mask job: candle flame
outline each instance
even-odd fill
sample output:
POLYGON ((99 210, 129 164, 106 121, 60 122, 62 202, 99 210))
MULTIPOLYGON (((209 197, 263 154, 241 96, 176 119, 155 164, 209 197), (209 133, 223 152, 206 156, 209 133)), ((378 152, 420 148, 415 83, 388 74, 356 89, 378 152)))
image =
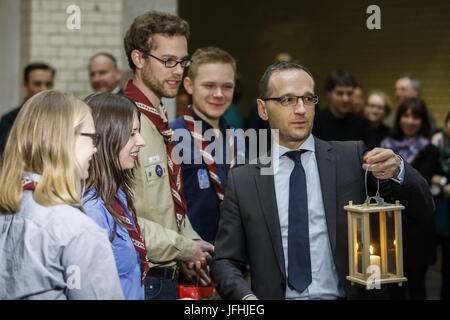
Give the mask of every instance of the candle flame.
POLYGON ((373 248, 371 244, 369 250, 371 255, 373 255, 373 248))
POLYGON ((396 244, 396 240, 393 241, 394 246, 396 246, 397 242, 396 244))
POLYGON ((359 247, 358 243, 356 243, 356 251, 358 251, 359 247))

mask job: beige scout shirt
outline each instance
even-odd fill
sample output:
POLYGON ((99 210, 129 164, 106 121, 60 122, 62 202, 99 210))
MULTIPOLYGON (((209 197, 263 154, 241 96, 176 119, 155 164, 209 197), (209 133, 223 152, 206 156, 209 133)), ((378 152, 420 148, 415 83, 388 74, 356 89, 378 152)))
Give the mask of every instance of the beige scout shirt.
MULTIPOLYGON (((167 148, 163 137, 153 123, 145 115, 141 115, 141 134, 146 142, 146 146, 139 151, 138 158, 138 164, 135 170, 134 204, 142 234, 145 240, 151 266, 171 266, 176 264, 176 260, 190 260, 196 252, 196 245, 193 240, 202 239, 193 229, 186 214, 181 231, 178 231, 174 210, 174 206, 168 173, 167 154, 167 148)), ((167 120, 161 107, 157 106, 163 120, 167 120)))

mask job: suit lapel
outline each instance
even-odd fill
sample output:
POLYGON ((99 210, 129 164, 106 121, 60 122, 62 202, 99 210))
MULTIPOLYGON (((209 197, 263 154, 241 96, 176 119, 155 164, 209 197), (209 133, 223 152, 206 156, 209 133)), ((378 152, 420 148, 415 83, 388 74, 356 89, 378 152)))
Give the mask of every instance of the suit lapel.
POLYGON ((273 175, 266 175, 258 174, 254 176, 256 187, 264 218, 271 238, 273 249, 279 265, 284 281, 286 281, 284 255, 282 246, 281 231, 275 192, 274 177, 273 175))
POLYGON ((329 237, 332 250, 334 257, 336 249, 336 205, 337 201, 336 188, 336 164, 335 157, 332 146, 328 143, 318 139, 315 136, 315 152, 319 173, 321 187, 324 206, 329 237))

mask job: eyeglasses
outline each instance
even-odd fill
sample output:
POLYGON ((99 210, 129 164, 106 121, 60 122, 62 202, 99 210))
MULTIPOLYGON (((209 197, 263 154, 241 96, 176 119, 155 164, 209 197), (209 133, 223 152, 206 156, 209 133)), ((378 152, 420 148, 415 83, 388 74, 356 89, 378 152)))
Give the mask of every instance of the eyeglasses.
POLYGON ((80 133, 80 135, 85 136, 87 136, 91 138, 93 143, 93 146, 96 147, 97 147, 100 141, 101 135, 97 133, 80 133))
POLYGON ((192 64, 192 60, 188 58, 180 59, 182 60, 177 60, 170 58, 165 59, 161 59, 153 55, 148 53, 148 55, 156 59, 165 65, 166 68, 173 68, 177 66, 177 64, 180 64, 182 68, 184 68, 188 67, 192 64))
POLYGON ((372 109, 377 109, 383 111, 385 111, 385 106, 383 106, 372 104, 368 104, 367 106, 372 109))
POLYGON ((301 98, 304 105, 307 106, 313 106, 318 103, 318 98, 317 94, 312 96, 286 96, 270 98, 265 98, 261 100, 266 101, 271 100, 280 102, 281 105, 286 107, 295 106, 298 104, 298 100, 301 98))

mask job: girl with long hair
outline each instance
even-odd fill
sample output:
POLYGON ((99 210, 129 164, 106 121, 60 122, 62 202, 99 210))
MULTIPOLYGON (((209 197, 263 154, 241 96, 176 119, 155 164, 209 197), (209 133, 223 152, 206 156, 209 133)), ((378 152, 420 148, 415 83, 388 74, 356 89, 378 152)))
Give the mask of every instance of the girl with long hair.
POLYGON ((93 157, 92 165, 89 170, 89 177, 83 203, 87 215, 94 219, 97 224, 108 231, 123 291, 126 299, 135 300, 144 299, 144 289, 143 282, 149 268, 144 240, 137 222, 133 201, 132 189, 133 185, 133 171, 139 150, 146 145, 140 133, 139 111, 133 101, 124 96, 107 93, 96 93, 84 99, 91 108, 96 129, 101 136, 98 147, 98 151, 93 157))
POLYGON ((24 104, 12 128, 5 149, 0 180, 0 299, 124 299, 109 242, 106 233, 84 214, 80 205, 83 180, 87 178, 90 158, 97 151, 95 143, 98 139, 89 107, 84 103, 71 95, 56 91, 44 91, 35 95, 24 104))

